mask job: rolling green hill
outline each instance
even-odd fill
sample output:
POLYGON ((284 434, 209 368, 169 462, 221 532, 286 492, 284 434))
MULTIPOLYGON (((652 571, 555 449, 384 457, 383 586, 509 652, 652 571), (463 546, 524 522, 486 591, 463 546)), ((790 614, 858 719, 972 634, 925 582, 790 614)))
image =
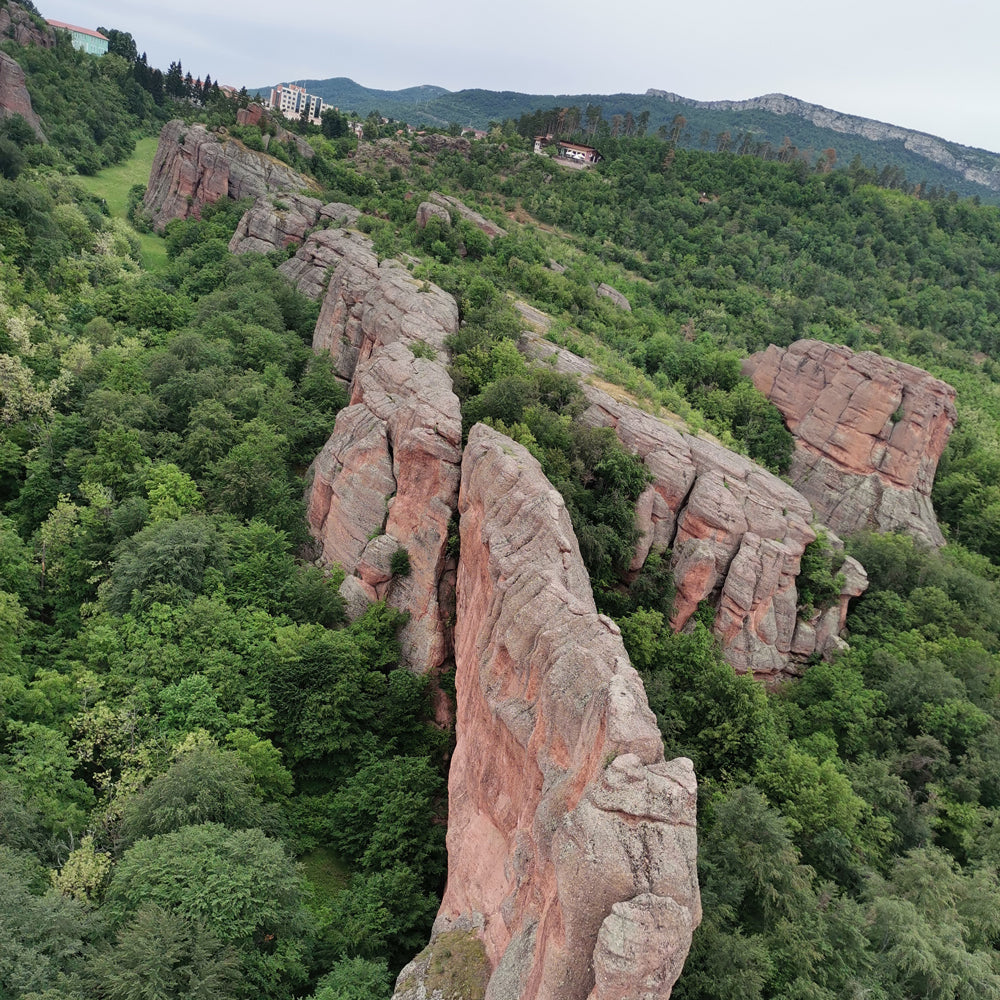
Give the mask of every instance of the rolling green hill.
MULTIPOLYGON (((896 169, 904 172, 909 183, 955 190, 959 195, 991 202, 1000 201, 1000 156, 989 151, 972 149, 933 136, 826 109, 780 95, 741 101, 702 102, 652 89, 644 94, 530 94, 518 92, 469 89, 453 92, 430 85, 395 91, 369 89, 343 77, 299 82, 341 110, 366 115, 374 111, 415 126, 444 127, 452 123, 483 129, 493 123, 552 108, 600 106, 605 121, 630 114, 635 118, 648 111, 648 130, 671 129, 678 114, 686 120, 678 138, 680 146, 715 150, 726 144, 722 137, 728 134, 728 147, 736 151, 744 141, 760 147, 766 144, 776 153, 786 141, 814 161, 822 150, 834 149, 838 163, 845 165, 858 156, 863 164, 879 172, 896 169)), ((271 86, 257 88, 266 96, 271 86)))

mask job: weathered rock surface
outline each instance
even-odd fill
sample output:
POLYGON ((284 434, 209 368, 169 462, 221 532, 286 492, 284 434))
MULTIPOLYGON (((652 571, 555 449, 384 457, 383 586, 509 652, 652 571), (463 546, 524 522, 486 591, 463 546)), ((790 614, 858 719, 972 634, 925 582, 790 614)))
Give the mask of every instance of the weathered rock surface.
POLYGON ((55 31, 50 25, 39 26, 26 9, 18 4, 11 2, 0 8, 0 37, 13 39, 19 46, 34 45, 44 48, 53 48, 55 44, 55 31))
MULTIPOLYGON (((461 542, 455 635, 458 697, 457 742, 449 776, 448 883, 430 947, 432 952, 458 930, 477 929, 492 973, 485 994, 488 1000, 555 998, 562 1000, 624 1000, 669 996, 701 915, 695 865, 695 780, 689 760, 663 761, 662 741, 639 678, 629 662, 616 626, 597 612, 565 505, 527 450, 481 424, 471 431, 462 465, 461 542)), ((398 996, 433 996, 410 967, 400 979, 398 996)), ((448 966, 447 948, 441 947, 432 965, 448 966)))
MULTIPOLYGON (((39 118, 34 112, 26 85, 24 72, 13 57, 0 51, 0 115, 7 118, 18 114, 25 119, 40 140, 45 141, 39 118)), ((0 14, 6 14, 7 10, 0 7, 0 14)))
POLYGON ((487 219, 467 206, 456 197, 442 194, 438 192, 433 192, 429 195, 430 201, 457 214, 473 224, 488 236, 491 240, 498 236, 507 236, 507 231, 492 221, 487 219))
MULTIPOLYGON (((798 671, 797 663, 817 654, 828 656, 843 646, 839 638, 850 597, 863 593, 867 582, 863 571, 853 560, 838 604, 803 623, 799 618, 796 582, 805 546, 816 539, 813 509, 801 493, 748 459, 712 441, 688 434, 586 383, 580 383, 589 405, 581 418, 593 426, 611 426, 626 449, 640 457, 655 480, 640 497, 635 510, 640 537, 630 571, 637 575, 650 555, 671 549, 671 570, 677 588, 671 625, 677 631, 686 625, 702 600, 716 607, 715 628, 726 657, 736 670, 768 677, 798 671)), ((550 358, 559 370, 584 377, 594 371, 588 361, 527 334, 521 342, 531 356, 550 358)))
POLYGON ((370 239, 363 234, 342 229, 327 229, 311 234, 295 256, 278 269, 305 293, 314 299, 325 293, 313 340, 313 350, 330 352, 339 376, 349 382, 359 361, 370 356, 376 344, 421 342, 443 361, 445 339, 458 330, 458 311, 455 299, 433 284, 414 279, 407 269, 397 260, 378 261, 370 239))
POLYGON ((331 220, 343 225, 353 225, 361 215, 360 210, 344 203, 330 203, 325 205, 317 198, 293 193, 280 196, 270 195, 260 197, 242 218, 229 244, 229 251, 236 254, 251 252, 265 253, 303 242, 309 231, 321 223, 331 220))
POLYGON ((602 282, 597 287, 596 291, 598 296, 609 300, 619 308, 627 312, 631 312, 631 306, 626 296, 615 288, 607 284, 602 282))
POLYGON ((315 182, 270 156, 249 149, 236 139, 211 132, 202 125, 189 125, 177 119, 166 124, 161 132, 143 205, 155 229, 162 230, 170 220, 198 217, 204 206, 225 197, 237 199, 248 197, 258 198, 268 193, 287 193, 318 188, 315 182))
POLYGON ((854 353, 847 347, 806 340, 782 349, 774 346, 744 361, 744 371, 781 412, 797 443, 789 476, 813 505, 820 519, 842 534, 859 530, 905 531, 932 545, 944 544, 930 500, 936 466, 956 422, 955 389, 920 369, 870 352, 854 353))
POLYGON ((421 202, 417 209, 416 218, 416 223, 418 227, 422 229, 426 227, 431 218, 438 218, 447 226, 451 226, 451 216, 447 209, 439 205, 428 202, 421 202))
POLYGON ((339 413, 332 435, 315 462, 308 502, 308 520, 311 532, 320 543, 323 562, 340 564, 348 575, 343 588, 349 606, 381 600, 411 615, 399 636, 404 659, 410 668, 422 674, 442 664, 451 649, 449 621, 453 611, 453 574, 449 577, 447 549, 449 523, 457 507, 461 456, 461 413, 446 370, 436 362, 414 357, 402 343, 378 344, 374 355, 357 367, 350 405, 339 413), (409 575, 392 575, 391 558, 401 548, 408 552, 409 575))

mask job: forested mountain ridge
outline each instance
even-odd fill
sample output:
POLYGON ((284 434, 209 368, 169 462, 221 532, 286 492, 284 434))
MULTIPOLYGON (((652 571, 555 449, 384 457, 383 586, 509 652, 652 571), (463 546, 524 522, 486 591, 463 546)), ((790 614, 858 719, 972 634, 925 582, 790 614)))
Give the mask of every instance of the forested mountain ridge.
MULTIPOLYGON (((343 111, 354 111, 363 116, 375 111, 417 127, 446 127, 451 123, 485 130, 491 122, 574 107, 583 115, 590 108, 599 108, 610 134, 618 134, 614 119, 639 121, 645 113, 646 129, 670 134, 679 123, 678 142, 685 147, 716 150, 749 151, 776 158, 790 147, 813 162, 831 148, 842 166, 859 157, 863 163, 899 183, 901 175, 924 188, 941 187, 992 202, 1000 200, 1000 154, 966 146, 919 131, 825 108, 779 93, 743 100, 701 101, 651 87, 643 94, 577 94, 543 95, 473 89, 450 92, 432 85, 396 91, 372 90, 345 78, 300 81, 307 89, 343 111)), ((271 87, 262 87, 259 91, 266 96, 271 87)))
MULTIPOLYGON (((314 158, 270 134, 267 155, 309 173, 338 214, 305 225, 330 240, 344 218, 370 243, 374 268, 395 260, 422 297, 434 286, 454 297, 461 324, 447 346, 463 424, 540 464, 566 502, 608 634, 619 628, 670 755, 688 755, 699 776, 698 869, 705 916, 674 995, 689 998, 993 997, 999 995, 1000 627, 1000 374, 994 362, 1000 305, 999 213, 953 196, 922 200, 874 185, 879 175, 683 148, 650 135, 612 140, 599 168, 572 172, 531 151, 510 122, 482 141, 379 138, 375 122, 364 145, 304 130, 314 158), (679 636, 664 626, 674 604, 663 557, 626 586, 644 472, 608 433, 591 434, 574 384, 516 351, 525 321, 515 307, 549 318, 545 343, 587 356, 596 386, 783 470, 792 447, 778 414, 739 372, 745 354, 807 337, 911 361, 956 386, 959 424, 942 459, 932 497, 949 544, 926 550, 904 535, 862 534, 846 542, 872 584, 849 608, 850 650, 770 693, 720 658, 711 607, 700 607, 679 636), (492 239, 465 219, 433 213, 417 225, 417 206, 444 191, 507 231, 492 239), (604 284, 625 296, 630 312, 597 292, 604 284)), ((231 255, 229 245, 249 206, 217 201, 154 237, 108 214, 114 198, 88 195, 81 183, 167 117, 195 118, 249 149, 263 149, 267 123, 242 124, 228 102, 155 101, 126 57, 101 63, 58 45, 49 55, 9 48, 24 63, 49 146, 14 121, 1 127, 0 381, 0 686, 0 988, 12 997, 139 997, 156 980, 164 995, 387 1000, 392 974, 423 946, 443 888, 445 735, 431 727, 428 685, 399 666, 400 614, 380 604, 347 626, 335 578, 319 571, 305 529, 303 474, 348 403, 333 360, 310 351, 319 308, 282 278, 290 250, 231 255), (162 252, 151 271, 140 262, 139 237, 162 252), (85 113, 99 99, 104 121, 85 113)), ((837 596, 840 553, 818 538, 804 557, 801 615, 837 596)), ((427 967, 440 986, 477 996, 483 954, 461 933, 445 943, 465 979, 427 967)), ((277 198, 275 233, 294 232, 302 203, 277 198)), ((408 579, 406 558, 387 551, 390 590, 408 579)), ((605 776, 627 787, 642 772, 621 760, 605 776)), ((515 692, 507 716, 516 728, 525 711, 515 692)), ((466 541, 449 530, 444 553, 460 553, 466 541)))

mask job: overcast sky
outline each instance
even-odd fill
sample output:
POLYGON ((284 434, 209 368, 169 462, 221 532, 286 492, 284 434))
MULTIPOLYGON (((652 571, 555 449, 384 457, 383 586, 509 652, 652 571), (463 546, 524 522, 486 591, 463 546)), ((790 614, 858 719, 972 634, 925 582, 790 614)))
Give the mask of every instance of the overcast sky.
POLYGON ((674 3, 645 0, 504 0, 487 8, 473 0, 384 0, 372 5, 344 0, 170 0, 35 0, 44 16, 87 27, 110 26, 131 32, 151 63, 163 69, 178 58, 187 72, 239 87, 346 76, 367 87, 389 89, 432 83, 453 90, 475 87, 536 93, 644 93, 650 86, 700 100, 743 99, 777 91, 836 110, 922 131, 971 146, 1000 151, 1000 112, 998 108, 1000 3, 964 0, 943 4, 927 0, 847 0, 823 5, 795 0, 705 0, 674 3))

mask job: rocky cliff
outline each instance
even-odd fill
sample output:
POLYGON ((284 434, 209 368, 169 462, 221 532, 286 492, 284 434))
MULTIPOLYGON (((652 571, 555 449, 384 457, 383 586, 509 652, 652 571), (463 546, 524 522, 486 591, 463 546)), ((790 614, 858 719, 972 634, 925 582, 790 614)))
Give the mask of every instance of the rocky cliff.
POLYGON ((439 668, 451 651, 450 627, 454 612, 454 562, 448 555, 449 525, 457 507, 461 450, 461 417, 459 403, 443 365, 413 355, 402 343, 382 344, 356 369, 350 405, 338 415, 333 434, 315 462, 308 504, 308 522, 325 561, 341 565, 348 574, 341 589, 352 613, 361 613, 370 601, 383 600, 411 616, 399 635, 404 662, 419 674, 439 668), (393 561, 401 550, 406 553, 405 571, 394 570, 393 561))
POLYGON ((353 225, 361 214, 359 209, 344 203, 323 203, 317 198, 295 193, 278 196, 268 195, 260 196, 241 219, 229 245, 230 252, 240 254, 249 252, 266 253, 302 243, 310 231, 321 224, 353 225))
POLYGON ((525 448, 479 424, 471 432, 462 463, 461 540, 455 633, 458 695, 457 744, 449 775, 448 884, 428 951, 400 973, 396 1000, 431 996, 449 962, 469 961, 453 944, 471 931, 481 943, 486 999, 621 1000, 669 996, 701 914, 695 866, 695 781, 689 760, 664 761, 661 739, 637 674, 630 665, 615 624, 597 613, 565 505, 525 448))
POLYGON ((326 229, 311 234, 294 257, 282 264, 279 270, 311 298, 323 297, 320 315, 314 332, 313 350, 330 352, 339 375, 349 382, 359 360, 370 356, 376 345, 398 341, 421 344, 443 361, 445 338, 458 331, 458 307, 453 297, 429 282, 416 280, 398 260, 378 260, 371 242, 364 234, 344 229, 326 229))
POLYGON ((799 341, 784 350, 773 346, 744 362, 744 371, 781 412, 797 443, 789 477, 811 502, 821 520, 842 533, 869 528, 882 531, 905 531, 932 545, 944 544, 930 500, 936 466, 956 421, 955 389, 918 368, 868 352, 856 354, 848 348, 815 341, 799 341))
MULTIPOLYGON (((844 645, 840 639, 849 600, 863 592, 868 582, 863 569, 854 559, 844 560, 844 586, 836 606, 800 618, 796 580, 805 546, 816 539, 814 512, 805 496, 758 465, 708 439, 695 437, 584 382, 580 383, 589 405, 581 418, 593 426, 612 426, 624 447, 641 458, 654 480, 638 500, 636 515, 640 538, 630 571, 637 574, 650 554, 671 550, 671 567, 677 591, 671 625, 676 631, 684 627, 703 600, 716 608, 715 628, 726 658, 738 671, 773 676, 797 671, 797 664, 814 655, 828 656, 844 645)), ((558 370, 584 377, 594 374, 589 362, 527 333, 521 341, 528 354, 549 359, 558 370)))
POLYGON ((55 44, 55 30, 47 24, 39 23, 40 18, 34 17, 23 7, 17 3, 9 2, 0 7, 0 37, 12 39, 18 45, 33 45, 45 48, 53 48, 55 44))
POLYGON ((155 229, 161 231, 170 220, 198 217, 204 206, 226 197, 237 200, 248 197, 257 198, 268 193, 316 190, 316 183, 275 158, 249 149, 236 139, 210 131, 202 125, 189 125, 177 119, 166 124, 161 132, 143 205, 155 229))
POLYGON ((351 386, 351 404, 339 414, 331 437, 313 465, 308 501, 309 526, 325 562, 341 564, 347 575, 341 590, 353 615, 381 598, 411 616, 400 637, 404 660, 419 674, 434 670, 450 655, 454 597, 454 561, 447 556, 450 522, 457 511, 462 413, 442 361, 445 336, 459 329, 455 300, 434 285, 415 281, 397 261, 378 261, 369 238, 360 233, 336 228, 312 233, 296 257, 281 267, 309 292, 325 278, 326 292, 314 336, 314 351, 330 353, 340 376, 351 386), (401 548, 407 554, 408 573, 392 572, 393 557, 401 548))
MULTIPOLYGON (((7 54, 0 52, 0 114, 4 117, 19 115, 25 119, 40 140, 45 140, 40 121, 33 109, 26 85, 24 72, 14 58, 7 54)), ((7 13, 2 8, 0 14, 7 13)))
POLYGON ((645 95, 696 108, 717 111, 766 111, 777 115, 798 117, 816 126, 838 133, 859 136, 872 141, 901 144, 905 149, 970 181, 996 191, 1000 190, 1000 163, 996 154, 963 146, 928 134, 878 121, 836 111, 783 94, 775 93, 744 100, 697 101, 666 91, 650 88, 645 95))

